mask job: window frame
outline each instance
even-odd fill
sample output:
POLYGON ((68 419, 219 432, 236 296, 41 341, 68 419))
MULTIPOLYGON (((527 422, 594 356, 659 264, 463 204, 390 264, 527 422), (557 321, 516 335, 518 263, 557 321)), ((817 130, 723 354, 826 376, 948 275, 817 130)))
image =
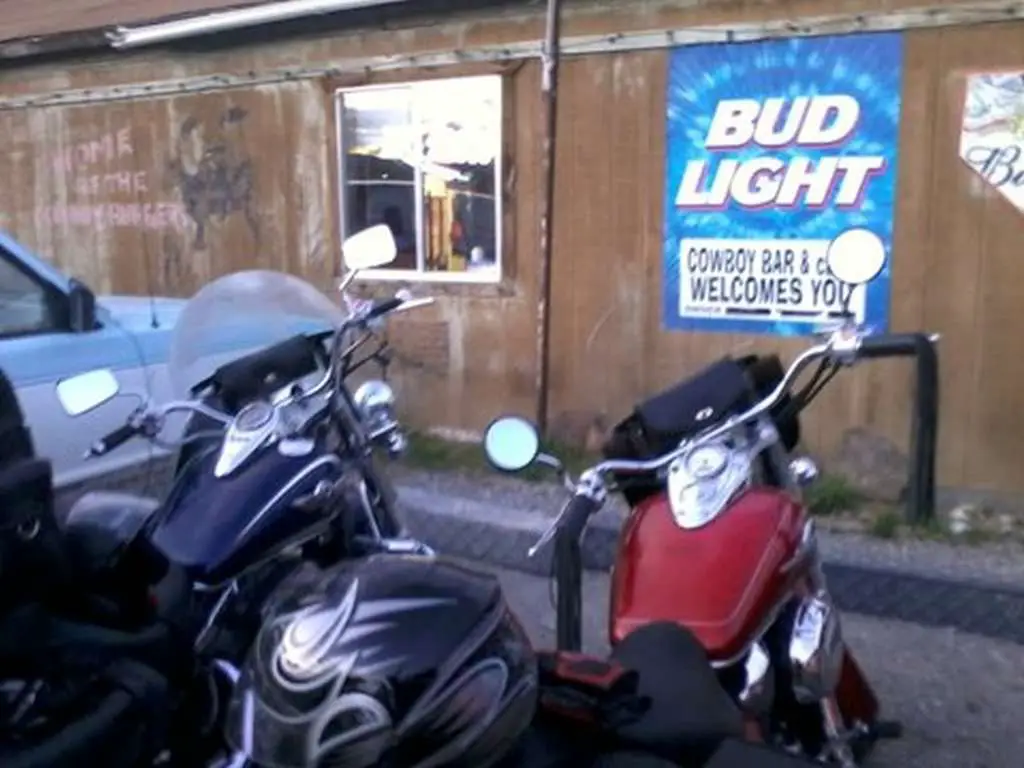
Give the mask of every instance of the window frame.
POLYGON ((7 249, 0 245, 0 261, 22 275, 39 289, 41 295, 47 306, 47 312, 52 318, 52 322, 45 327, 41 328, 15 331, 6 329, 0 324, 0 340, 21 338, 58 333, 68 333, 72 332, 70 317, 70 297, 57 287, 34 272, 7 249))
POLYGON ((419 167, 414 168, 415 227, 417 248, 417 269, 370 269, 360 272, 358 279, 367 281, 498 286, 506 279, 508 268, 505 250, 505 179, 506 79, 501 73, 487 72, 424 78, 414 78, 368 84, 338 86, 334 88, 333 95, 337 184, 337 208, 339 237, 342 242, 349 234, 346 208, 348 188, 344 131, 344 98, 346 94, 370 91, 392 90, 402 88, 413 90, 423 84, 479 78, 488 78, 497 81, 498 90, 496 102, 498 133, 496 140, 494 170, 495 269, 472 271, 428 271, 423 268, 426 246, 423 234, 423 205, 424 201, 423 172, 419 167))

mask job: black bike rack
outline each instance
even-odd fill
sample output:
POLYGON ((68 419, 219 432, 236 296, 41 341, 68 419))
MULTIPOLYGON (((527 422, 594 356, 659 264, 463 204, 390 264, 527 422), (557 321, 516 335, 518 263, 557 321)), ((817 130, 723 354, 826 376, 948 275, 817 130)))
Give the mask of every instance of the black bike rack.
POLYGON ((933 340, 927 334, 916 333, 898 335, 906 341, 905 350, 894 356, 916 357, 916 384, 910 436, 910 467, 905 498, 905 513, 907 522, 911 524, 922 524, 934 520, 936 504, 936 480, 935 473, 938 420, 939 390, 938 359, 933 340))

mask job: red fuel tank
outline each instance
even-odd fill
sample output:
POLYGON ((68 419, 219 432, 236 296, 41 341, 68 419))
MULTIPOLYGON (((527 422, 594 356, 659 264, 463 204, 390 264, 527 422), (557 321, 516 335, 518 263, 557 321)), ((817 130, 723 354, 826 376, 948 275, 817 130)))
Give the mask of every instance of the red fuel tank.
POLYGON ((624 526, 612 577, 609 627, 611 643, 617 643, 634 628, 653 621, 672 620, 685 626, 697 635, 713 660, 727 660, 741 652, 790 584, 792 575, 779 570, 793 556, 800 544, 804 520, 804 508, 787 493, 773 488, 755 488, 742 493, 717 519, 696 530, 684 530, 674 522, 666 494, 654 495, 635 508, 624 526))

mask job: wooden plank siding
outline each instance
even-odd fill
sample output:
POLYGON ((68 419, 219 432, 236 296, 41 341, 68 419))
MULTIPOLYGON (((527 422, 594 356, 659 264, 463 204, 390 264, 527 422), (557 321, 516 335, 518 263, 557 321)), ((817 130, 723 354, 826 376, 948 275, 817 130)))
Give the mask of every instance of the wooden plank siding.
MULTIPOLYGON (((335 85, 454 74, 442 68, 322 79, 139 100, 0 111, 9 150, 0 160, 0 226, 101 290, 187 294, 208 278, 244 267, 259 266, 296 272, 328 288, 338 269, 339 243, 332 93, 335 85), (202 191, 196 164, 202 144, 221 143, 233 168, 249 162, 248 187, 202 191), (122 205, 117 216, 143 216, 137 225, 90 228, 52 210, 102 204, 122 205), (194 216, 195 194, 207 194, 206 207, 247 190, 247 205, 209 214, 201 241, 194 216), (115 151, 87 167, 62 167, 60 157, 110 137, 115 151), (118 140, 128 130, 131 152, 118 153, 118 140), (99 174, 102 196, 88 191, 99 174)), ((891 329, 940 331, 941 407, 939 477, 941 485, 1024 493, 1024 350, 1017 330, 1024 322, 1024 216, 961 164, 957 152, 966 75, 975 70, 1024 69, 1024 22, 906 32, 891 311, 891 329)), ((553 280, 551 401, 553 424, 616 420, 638 399, 728 352, 779 351, 787 360, 806 342, 769 337, 665 332, 660 317, 667 50, 573 56, 561 67, 553 280)), ((392 330, 402 360, 394 372, 400 394, 418 424, 479 431, 499 411, 532 413, 536 367, 537 242, 540 187, 540 76, 537 61, 502 66, 506 84, 504 237, 507 279, 499 287, 422 285, 415 290, 440 294, 435 308, 396 319, 392 330)), ((323 66, 343 59, 540 39, 540 9, 433 25, 167 58, 153 50, 82 67, 63 64, 0 74, 0 99, 68 88, 90 88, 294 66, 323 66)), ((907 446, 912 380, 909 362, 875 362, 838 377, 806 415, 805 436, 810 449, 827 456, 847 427, 862 425, 907 446)), ((564 34, 593 34, 849 10, 897 10, 914 2, 796 1, 788 2, 722 2, 700 7, 646 3, 571 7, 564 34)))
POLYGON ((0 129, 8 142, 2 168, 7 182, 0 193, 1 224, 61 267, 85 278, 96 290, 137 294, 149 291, 185 296, 218 274, 248 267, 265 267, 300 272, 325 285, 335 271, 336 236, 329 180, 321 171, 332 163, 330 122, 322 87, 314 81, 278 86, 135 101, 0 113, 0 129))

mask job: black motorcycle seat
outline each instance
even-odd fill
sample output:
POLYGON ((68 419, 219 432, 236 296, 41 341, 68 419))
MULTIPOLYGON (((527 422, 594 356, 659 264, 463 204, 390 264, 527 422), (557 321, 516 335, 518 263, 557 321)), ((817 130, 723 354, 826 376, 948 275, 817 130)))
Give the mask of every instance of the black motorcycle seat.
POLYGON ((743 736, 743 715, 720 683, 700 642, 690 631, 672 622, 655 622, 634 630, 613 649, 612 658, 639 673, 638 694, 649 699, 650 707, 641 718, 616 728, 616 736, 624 746, 634 746, 673 761, 702 763, 725 738, 743 736))
POLYGON ((157 607, 161 616, 175 614, 191 589, 183 568, 169 562, 167 557, 154 546, 145 535, 146 525, 159 508, 159 502, 151 498, 116 492, 91 492, 85 494, 73 504, 63 523, 63 534, 77 573, 81 575, 86 587, 96 595, 111 598, 126 619, 148 621, 152 608, 157 607), (152 592, 158 584, 160 594, 156 597, 152 592), (152 605, 155 596, 159 601, 158 606, 152 605))
POLYGON ((126 493, 102 491, 92 491, 84 494, 73 503, 63 523, 64 530, 73 532, 83 528, 101 528, 109 534, 108 542, 113 546, 130 541, 141 529, 159 507, 159 501, 153 498, 126 493))
POLYGON ((151 585, 162 578, 167 568, 166 558, 154 551, 142 551, 136 544, 147 523, 159 507, 159 502, 151 498, 124 493, 98 491, 86 493, 73 504, 62 525, 65 535, 79 568, 91 576, 123 568, 123 560, 130 555, 137 555, 130 564, 134 576, 151 585))

